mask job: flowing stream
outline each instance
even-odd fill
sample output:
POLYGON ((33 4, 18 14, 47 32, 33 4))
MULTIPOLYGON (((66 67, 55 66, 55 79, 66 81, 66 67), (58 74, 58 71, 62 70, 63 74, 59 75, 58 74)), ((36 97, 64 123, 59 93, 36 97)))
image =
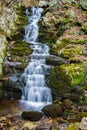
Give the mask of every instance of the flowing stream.
POLYGON ((52 98, 50 89, 47 86, 45 80, 46 67, 45 62, 47 56, 49 56, 49 48, 46 44, 42 44, 39 42, 38 41, 38 32, 39 30, 38 23, 41 17, 41 15, 43 11, 43 9, 38 7, 32 7, 31 10, 32 11, 31 16, 28 9, 26 9, 26 14, 29 19, 28 25, 25 28, 25 32, 24 41, 25 41, 30 44, 30 46, 33 50, 33 52, 30 57, 30 61, 28 66, 26 68, 22 76, 23 79, 25 79, 25 84, 26 84, 24 88, 23 89, 22 99, 21 102, 25 104, 27 107, 28 105, 31 110, 41 110, 42 107, 48 104, 51 104, 52 102, 52 98))

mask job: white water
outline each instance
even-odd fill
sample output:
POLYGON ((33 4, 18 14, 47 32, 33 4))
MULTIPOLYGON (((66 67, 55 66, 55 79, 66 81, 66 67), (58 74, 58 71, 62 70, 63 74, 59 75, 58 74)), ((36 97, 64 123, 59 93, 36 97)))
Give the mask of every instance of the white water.
POLYGON ((26 84, 23 90, 22 101, 25 105, 25 107, 28 107, 29 105, 29 109, 35 110, 39 110, 44 106, 52 103, 51 91, 50 90, 47 86, 45 82, 45 68, 46 70, 45 61, 46 58, 49 54, 49 47, 47 45, 39 43, 38 40, 38 33, 39 29, 38 25, 39 19, 40 21, 41 14, 43 11, 43 9, 41 8, 36 7, 32 7, 32 15, 29 17, 29 12, 27 8, 26 10, 26 14, 29 18, 29 22, 27 26, 25 28, 25 32, 24 41, 25 41, 31 44, 31 48, 33 49, 33 53, 31 55, 30 61, 28 66, 27 66, 23 75, 22 76, 23 79, 25 79, 26 84))

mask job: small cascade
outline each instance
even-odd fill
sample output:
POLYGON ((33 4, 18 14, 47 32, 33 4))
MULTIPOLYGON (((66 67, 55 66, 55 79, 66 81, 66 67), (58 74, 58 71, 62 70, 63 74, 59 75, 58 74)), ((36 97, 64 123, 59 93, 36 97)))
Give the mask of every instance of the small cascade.
POLYGON ((49 47, 47 45, 39 43, 38 40, 38 29, 39 31, 38 23, 40 19, 41 15, 41 14, 43 11, 43 9, 38 7, 33 7, 31 8, 32 12, 31 16, 28 15, 30 14, 27 8, 26 10, 26 14, 28 18, 29 16, 29 22, 27 26, 25 28, 25 32, 24 41, 29 42, 27 43, 31 44, 31 48, 33 49, 33 53, 31 55, 30 61, 28 66, 26 68, 21 78, 25 79, 25 83, 26 83, 25 87, 23 89, 22 102, 23 102, 28 105, 31 110, 38 110, 38 111, 44 106, 52 103, 51 91, 50 90, 47 86, 45 80, 45 60, 46 58, 49 54, 49 47))

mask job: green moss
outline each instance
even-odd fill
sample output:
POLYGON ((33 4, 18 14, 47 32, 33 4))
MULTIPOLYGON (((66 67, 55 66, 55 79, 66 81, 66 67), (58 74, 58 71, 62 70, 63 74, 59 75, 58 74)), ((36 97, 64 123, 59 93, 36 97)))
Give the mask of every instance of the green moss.
POLYGON ((60 95, 62 96, 63 94, 68 93, 72 90, 72 88, 78 85, 81 85, 84 81, 86 77, 86 73, 84 67, 84 65, 80 64, 63 64, 65 65, 61 65, 53 68, 50 73, 50 76, 47 77, 47 82, 48 86, 50 86, 52 90, 53 96, 55 98, 59 96, 60 95))
POLYGON ((52 90, 53 96, 54 98, 65 93, 69 92, 71 88, 71 77, 70 76, 66 74, 65 70, 63 69, 59 66, 60 67, 53 67, 55 68, 51 70, 50 75, 51 76, 47 77, 47 82, 48 86, 50 86, 52 90))
POLYGON ((16 41, 16 43, 14 43, 13 48, 12 46, 11 51, 8 51, 12 54, 14 54, 18 56, 25 56, 26 54, 26 56, 30 54, 31 54, 32 50, 33 49, 30 49, 28 44, 22 41, 16 41))
POLYGON ((87 117, 87 112, 79 112, 78 116, 82 118, 85 117, 87 117))
POLYGON ((86 40, 85 42, 85 39, 81 38, 79 39, 75 39, 71 40, 70 38, 63 38, 60 40, 56 40, 58 41, 54 44, 51 44, 51 53, 55 55, 61 55, 63 57, 68 58, 72 57, 76 55, 80 55, 83 54, 83 49, 80 44, 85 44, 86 40), (78 43, 78 47, 77 45, 78 43))
POLYGON ((68 58, 72 57, 76 55, 80 55, 83 54, 83 50, 82 50, 81 46, 71 45, 66 46, 63 50, 60 51, 60 55, 63 57, 68 58))
POLYGON ((86 77, 86 73, 84 67, 84 65, 80 64, 72 64, 68 65, 61 65, 61 68, 65 70, 68 75, 70 75, 70 76, 72 79, 72 86, 80 85, 85 79, 86 77))
POLYGON ((76 118, 76 117, 78 113, 74 111, 73 111, 70 109, 66 109, 64 112, 63 117, 68 118, 76 118))

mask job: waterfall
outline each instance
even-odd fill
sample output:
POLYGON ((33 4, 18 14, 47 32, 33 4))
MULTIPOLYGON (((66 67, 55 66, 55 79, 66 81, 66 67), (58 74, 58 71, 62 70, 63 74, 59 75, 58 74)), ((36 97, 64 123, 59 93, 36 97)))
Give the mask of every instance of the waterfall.
POLYGON ((23 102, 30 106, 30 109, 35 110, 39 110, 44 106, 52 103, 51 91, 50 90, 47 86, 45 80, 45 72, 46 68, 45 61, 46 58, 49 54, 49 48, 46 44, 42 44, 39 42, 38 41, 38 32, 39 30, 38 23, 41 17, 41 15, 43 11, 43 9, 38 7, 32 7, 31 9, 32 13, 30 17, 29 14, 30 14, 27 8, 26 10, 26 14, 29 19, 28 25, 25 27, 25 31, 24 40, 25 41, 31 45, 30 47, 33 49, 33 52, 30 57, 30 61, 28 66, 26 68, 23 74, 22 74, 21 78, 25 79, 25 84, 26 84, 24 88, 23 87, 22 102, 23 102))

